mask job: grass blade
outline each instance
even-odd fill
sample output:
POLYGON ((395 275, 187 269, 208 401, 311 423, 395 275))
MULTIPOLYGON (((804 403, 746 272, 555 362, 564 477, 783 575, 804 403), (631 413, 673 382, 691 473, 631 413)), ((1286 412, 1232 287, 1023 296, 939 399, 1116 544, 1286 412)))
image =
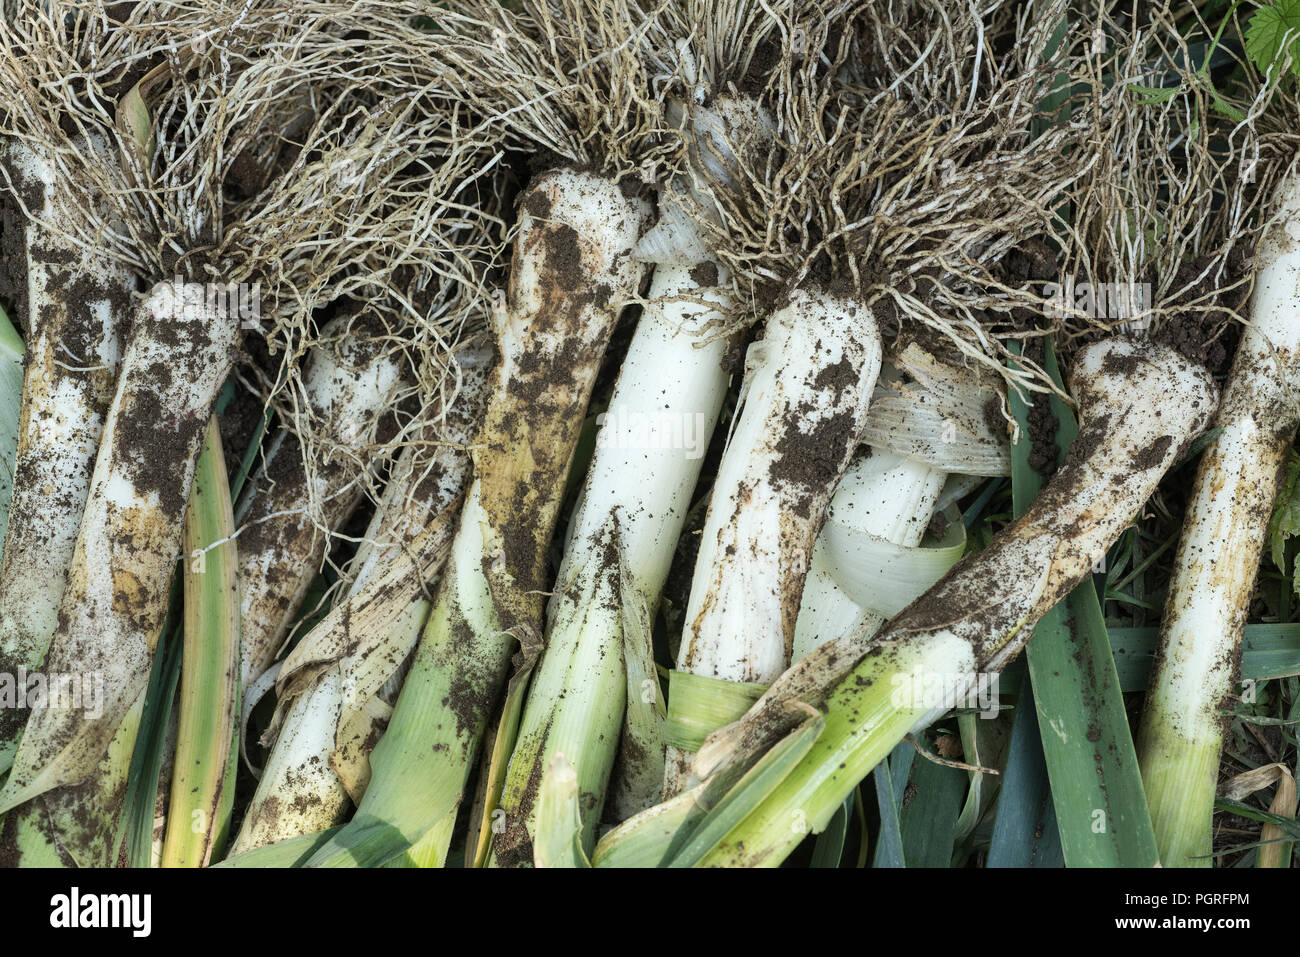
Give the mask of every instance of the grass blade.
MULTIPOLYGON (((1300 675, 1300 622, 1247 624, 1242 645, 1241 679, 1258 682, 1300 675)), ((1125 693, 1140 693, 1147 689, 1158 637, 1158 628, 1154 626, 1118 627, 1108 625, 1108 632, 1121 690, 1125 693)), ((1009 669, 1000 676, 999 691, 1004 696, 1025 693, 1024 675, 1021 669, 1009 669)))
POLYGON ((877 868, 901 868, 906 866, 900 818, 902 804, 914 757, 916 753, 915 748, 907 741, 897 746, 887 760, 881 762, 873 773, 876 789, 881 825, 881 833, 877 843, 873 865, 877 868))
POLYGON ((1300 840, 1300 821, 1258 809, 1241 801, 1220 797, 1215 800, 1215 809, 1230 812, 1244 818, 1273 826, 1280 833, 1279 837, 1284 837, 1290 841, 1300 840))
POLYGON ((233 511, 216 417, 209 421, 187 513, 185 527, 183 661, 176 759, 162 864, 168 867, 205 867, 215 855, 220 856, 229 824, 230 797, 225 786, 238 751, 232 752, 239 711, 239 661, 240 607, 236 560, 233 511))
POLYGON ((152 867, 156 800, 163 765, 166 758, 166 739, 181 673, 182 651, 179 630, 172 618, 179 609, 178 588, 173 590, 172 611, 152 667, 136 742, 129 770, 124 822, 126 837, 128 866, 135 868, 152 867))
POLYGON ((948 868, 952 862, 958 820, 967 791, 967 772, 935 763, 923 757, 914 761, 910 778, 911 796, 905 798, 900 818, 904 859, 911 868, 948 868))
MULTIPOLYGON (((1247 625, 1244 632, 1240 676, 1242 680, 1262 681, 1300 675, 1300 623, 1259 623, 1247 625)), ((1146 691, 1158 639, 1158 628, 1152 627, 1112 628, 1111 635, 1124 691, 1146 691)))
POLYGON ((839 867, 843 856, 848 827, 854 808, 854 799, 851 795, 836 813, 827 828, 815 842, 809 867, 822 869, 839 867))
POLYGON ((1026 683, 1019 694, 1007 761, 1003 772, 993 832, 986 867, 1061 867, 1064 863, 1039 730, 1037 711, 1033 701, 1032 688, 1026 683))

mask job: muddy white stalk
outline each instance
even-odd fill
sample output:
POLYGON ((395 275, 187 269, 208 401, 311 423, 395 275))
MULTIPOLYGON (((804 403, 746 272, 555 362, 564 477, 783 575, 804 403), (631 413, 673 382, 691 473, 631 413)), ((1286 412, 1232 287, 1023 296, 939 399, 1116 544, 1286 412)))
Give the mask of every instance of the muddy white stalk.
POLYGON ((646 202, 629 197, 608 177, 565 169, 539 176, 522 197, 506 307, 497 328, 499 358, 483 432, 475 448, 475 475, 430 616, 386 733, 371 756, 372 777, 354 820, 311 857, 311 865, 372 865, 386 862, 438 829, 430 840, 438 863, 445 863, 450 832, 493 705, 501 692, 516 644, 529 659, 540 649, 546 552, 556 524, 566 476, 601 359, 621 307, 636 295, 643 271, 630 254, 649 214, 646 202))
POLYGON ((1170 349, 1147 342, 1108 340, 1084 348, 1070 377, 1082 420, 1080 433, 1054 478, 1025 513, 981 551, 958 564, 929 592, 888 623, 865 653, 853 640, 825 643, 783 675, 742 720, 715 733, 700 750, 694 770, 700 778, 746 765, 811 714, 805 705, 821 706, 824 724, 809 750, 778 786, 702 858, 706 865, 777 866, 809 831, 820 831, 853 788, 909 731, 925 726, 946 710, 912 692, 927 679, 940 675, 968 686, 978 674, 996 673, 1022 649, 1038 619, 1082 581, 1154 490, 1161 477, 1209 422, 1218 396, 1209 374, 1170 349))
POLYGON ((347 519, 364 496, 363 467, 357 466, 353 457, 373 441, 375 424, 403 383, 401 356, 384 348, 384 343, 361 332, 350 333, 348 319, 339 319, 323 335, 343 335, 339 342, 326 342, 314 349, 302 384, 309 413, 306 419, 330 448, 330 458, 309 468, 303 461, 301 440, 287 427, 276 436, 236 518, 239 534, 239 576, 241 596, 241 686, 248 689, 274 660, 325 557, 332 533, 347 519))
MULTIPOLYGON (((429 611, 429 601, 417 596, 383 632, 383 647, 359 647, 312 677, 313 685, 283 698, 277 705, 278 734, 231 854, 238 854, 275 842, 326 829, 339 823, 353 802, 359 802, 369 775, 369 753, 389 709, 374 693, 397 674, 416 643, 429 611)), ((445 443, 430 456, 411 446, 402 452, 348 572, 351 579, 344 605, 412 549, 419 534, 436 518, 456 508, 471 477, 469 447, 482 424, 491 356, 477 350, 460 356, 464 378, 445 420, 429 424, 424 433, 428 441, 445 443)), ((316 643, 326 639, 325 628, 307 635, 280 675, 280 687, 291 688, 298 662, 317 662, 330 657, 316 643)), ((433 567, 421 575, 432 585, 433 567)))
POLYGON ((1166 866, 1210 866, 1212 816, 1224 729, 1238 668, 1240 643, 1281 472, 1300 417, 1300 176, 1293 171, 1279 186, 1277 216, 1262 237, 1256 255, 1256 277, 1246 326, 1214 425, 1223 430, 1202 453, 1187 510, 1162 623, 1159 651, 1136 743, 1161 861, 1166 866))
MULTIPOLYGON (((38 669, 53 635, 121 354, 120 329, 126 322, 134 280, 129 272, 97 252, 74 244, 69 237, 77 214, 67 206, 78 201, 75 192, 63 187, 52 164, 35 148, 14 141, 7 150, 11 178, 30 215, 25 229, 27 354, 9 523, 0 570, 0 673, 11 675, 38 669)), ((0 773, 11 765, 28 713, 25 708, 0 708, 0 773)))
MULTIPOLYGON (((826 506, 856 447, 881 364, 881 343, 872 312, 855 301, 819 291, 797 290, 767 321, 764 337, 749 348, 738 416, 720 465, 701 537, 669 707, 665 794, 675 794, 685 785, 693 752, 706 735, 740 714, 722 715, 716 707, 730 684, 753 687, 774 681, 789 665, 802 588, 826 506)), ((743 712, 743 695, 729 699, 743 712)))
MULTIPOLYGON (((453 444, 440 446, 431 466, 418 476, 409 456, 400 463, 379 506, 386 511, 385 519, 376 513, 348 573, 354 577, 347 594, 351 597, 410 552, 420 535, 436 524, 454 528, 459 508, 472 478, 473 465, 469 450, 481 432, 489 395, 492 355, 489 349, 476 347, 461 354, 464 381, 452 410, 434 441, 453 444)), ((439 565, 425 571, 420 598, 410 604, 384 635, 381 654, 356 654, 343 661, 343 702, 334 737, 330 764, 355 804, 360 802, 370 778, 369 755, 386 728, 431 607, 430 598, 443 568, 439 565)))
MULTIPOLYGON (((453 507, 435 516, 406 548, 347 599, 337 604, 286 658, 277 683, 278 708, 266 737, 276 737, 287 714, 301 697, 312 692, 320 681, 334 674, 349 676, 356 691, 354 706, 364 712, 398 661, 389 651, 390 637, 401 629, 412 608, 428 594, 427 583, 436 578, 449 556, 455 531, 458 508, 453 507)), ((310 732, 317 737, 336 741, 338 720, 332 726, 310 732)), ((327 762, 335 755, 326 753, 327 762)))
POLYGON ((354 595, 417 537, 429 520, 456 502, 468 484, 472 466, 468 449, 481 430, 489 393, 489 380, 493 359, 491 349, 480 344, 460 350, 454 357, 461 377, 452 402, 444 404, 442 416, 424 426, 420 438, 422 443, 435 449, 431 454, 417 447, 404 450, 396 461, 380 502, 344 575, 349 582, 347 595, 354 595))
POLYGON ((169 583, 181 551, 182 521, 202 437, 218 391, 231 368, 238 334, 238 317, 210 306, 199 284, 159 283, 137 308, 92 478, 56 630, 45 666, 48 673, 100 676, 103 689, 102 713, 95 716, 63 699, 34 709, 0 802, 5 810, 52 788, 77 783, 92 772, 148 680, 152 657, 164 622, 169 583))

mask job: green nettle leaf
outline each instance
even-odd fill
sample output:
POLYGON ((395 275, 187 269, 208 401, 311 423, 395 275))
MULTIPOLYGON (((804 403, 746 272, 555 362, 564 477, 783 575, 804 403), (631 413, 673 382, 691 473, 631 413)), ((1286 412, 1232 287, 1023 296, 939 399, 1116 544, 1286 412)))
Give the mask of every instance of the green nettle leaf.
POLYGON ((1291 71, 1300 76, 1300 0, 1279 0, 1275 5, 1262 7, 1253 15, 1246 31, 1245 42, 1246 53, 1261 72, 1267 72, 1285 49, 1292 56, 1291 71))
MULTIPOLYGON (((1268 534, 1272 561, 1284 575, 1287 570, 1285 563, 1285 544, 1289 538, 1300 535, 1300 457, 1292 450, 1288 456, 1283 477, 1270 521, 1268 534)), ((1300 590, 1300 562, 1296 562, 1296 587, 1300 590)))

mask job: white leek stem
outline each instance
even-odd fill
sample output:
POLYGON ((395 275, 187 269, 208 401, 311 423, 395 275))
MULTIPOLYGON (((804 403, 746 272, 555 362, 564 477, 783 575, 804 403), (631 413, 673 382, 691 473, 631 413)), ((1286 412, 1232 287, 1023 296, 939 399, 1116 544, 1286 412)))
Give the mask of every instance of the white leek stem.
POLYGON ((231 369, 239 318, 207 307, 202 285, 159 283, 136 313, 92 479, 55 635, 52 639, 46 669, 52 673, 90 677, 102 683, 104 705, 97 716, 63 700, 34 709, 0 803, 5 810, 49 789, 82 781, 101 760, 129 708, 145 687, 166 613, 170 582, 182 543, 182 521, 204 432, 218 391, 231 369))
MULTIPOLYGON (((789 665, 799 604, 815 538, 831 496, 856 447, 881 363, 881 344, 874 318, 863 305, 824 293, 799 290, 768 319, 764 338, 749 347, 739 414, 715 479, 687 606, 677 670, 730 682, 769 683, 789 665)), ((675 794, 681 787, 691 753, 670 744, 665 775, 665 794, 675 794)), ((681 695, 670 696, 670 728, 674 723, 681 695)))
MULTIPOLYGON (((240 529, 238 556, 241 599, 241 687, 248 688, 271 665, 286 637, 329 546, 329 535, 316 524, 319 517, 331 533, 347 519, 364 494, 359 469, 343 451, 335 450, 336 457, 309 468, 301 461, 301 442, 287 430, 279 435, 235 520, 240 529)), ((373 424, 389 404, 402 382, 400 357, 376 350, 376 343, 359 336, 334 345, 322 345, 313 351, 304 384, 313 419, 332 443, 349 452, 363 449, 372 439, 373 424)))
MULTIPOLYGON (((65 205, 76 200, 58 183, 53 167, 31 147, 15 142, 7 149, 12 173, 33 217, 25 229, 28 316, 25 325, 27 352, 9 523, 0 570, 0 674, 38 669, 54 632, 121 355, 120 330, 126 323, 134 279, 130 272, 101 255, 74 245, 60 230, 71 230, 75 214, 65 205)), ((0 773, 11 765, 28 713, 25 709, 0 708, 0 773)))
POLYGON ((1300 174, 1294 172, 1280 184, 1278 217, 1262 237, 1256 256, 1257 272, 1251 304, 1251 321, 1243 335, 1215 425, 1223 430, 1202 453, 1187 510, 1161 629, 1160 649, 1138 736, 1139 761, 1162 863, 1167 866, 1210 866, 1212 815, 1223 734, 1239 660, 1239 648, 1282 468, 1300 419, 1300 174))

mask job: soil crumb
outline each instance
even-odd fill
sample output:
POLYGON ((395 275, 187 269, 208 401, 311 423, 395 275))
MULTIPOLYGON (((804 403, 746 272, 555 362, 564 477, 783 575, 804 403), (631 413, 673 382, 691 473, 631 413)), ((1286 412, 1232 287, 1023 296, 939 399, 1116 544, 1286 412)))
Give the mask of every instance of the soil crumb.
POLYGON ((1216 284, 1211 276, 1200 276, 1213 266, 1208 256, 1184 262, 1174 279, 1172 307, 1180 303, 1197 304, 1172 316, 1161 325, 1154 337, 1159 342, 1171 346, 1187 358, 1204 366, 1218 379, 1227 375, 1240 338, 1240 325, 1232 318, 1232 312, 1242 312, 1250 290, 1248 284, 1239 282, 1249 274, 1251 264, 1243 248, 1236 247, 1225 265, 1223 278, 1216 284))
MULTIPOLYGON (((1059 459, 1059 450, 1056 442, 1059 420, 1051 409, 1049 396, 1035 392, 1030 397, 1032 401, 1028 408, 1028 439, 1030 443, 1029 464, 1044 480, 1050 479, 1056 472, 1059 459)), ((1026 354, 1041 366, 1044 360, 1043 340, 1031 340, 1026 347, 1026 354)))

